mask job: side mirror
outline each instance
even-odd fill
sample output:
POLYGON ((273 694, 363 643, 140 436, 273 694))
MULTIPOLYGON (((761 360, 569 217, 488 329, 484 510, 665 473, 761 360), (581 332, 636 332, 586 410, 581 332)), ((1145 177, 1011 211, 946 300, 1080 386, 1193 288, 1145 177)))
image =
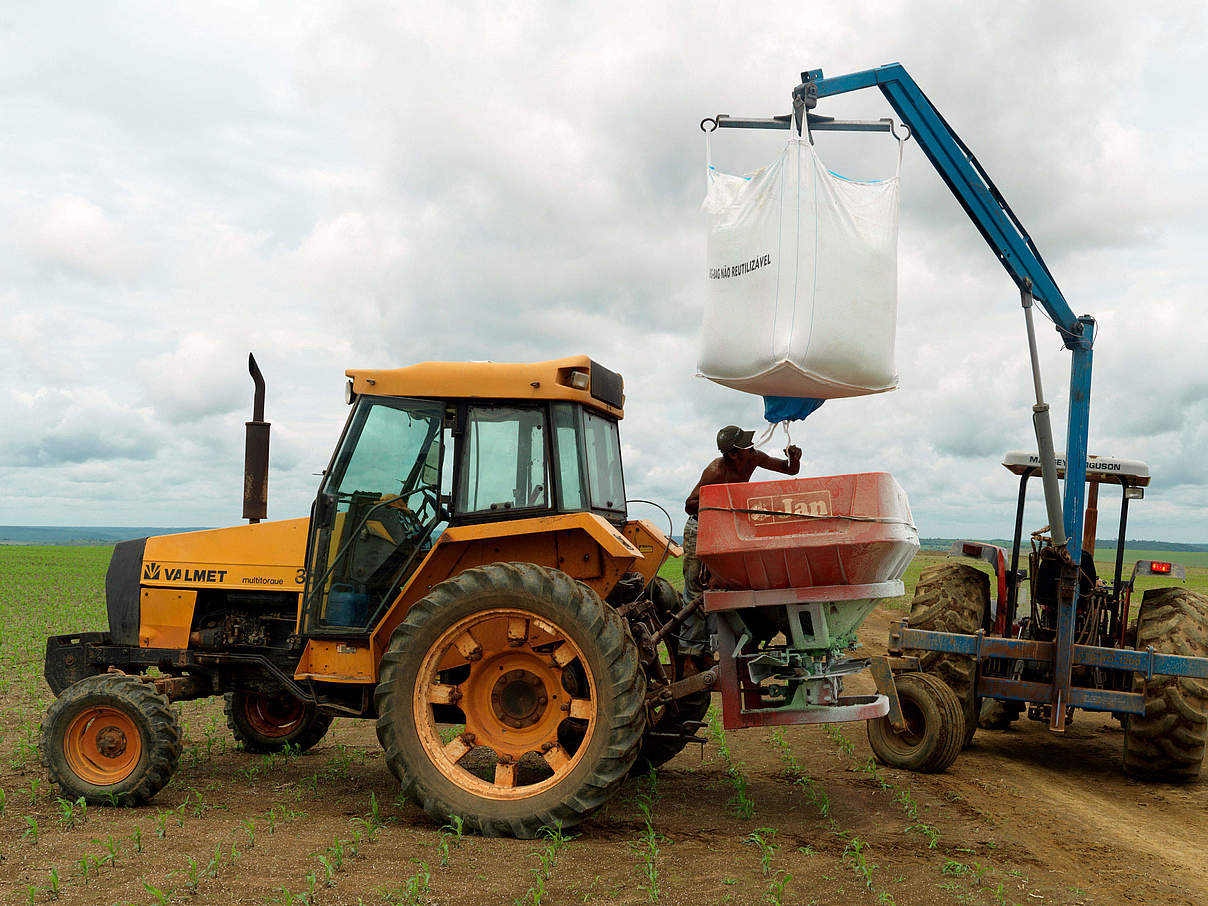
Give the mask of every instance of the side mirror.
POLYGON ((314 513, 315 527, 320 527, 325 526, 331 523, 335 509, 333 497, 322 493, 316 500, 314 513))

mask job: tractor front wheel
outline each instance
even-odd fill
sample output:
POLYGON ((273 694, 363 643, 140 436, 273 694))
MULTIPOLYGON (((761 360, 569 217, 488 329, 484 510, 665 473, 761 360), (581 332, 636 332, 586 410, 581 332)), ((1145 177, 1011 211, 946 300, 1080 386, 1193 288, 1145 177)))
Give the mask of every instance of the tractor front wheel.
POLYGON ((253 753, 270 753, 283 750, 287 745, 302 751, 310 749, 326 735, 333 721, 331 716, 318 711, 314 704, 301 701, 288 693, 270 694, 246 691, 236 691, 225 696, 224 708, 228 726, 237 741, 241 743, 246 751, 253 753))
POLYGON ((877 759, 890 766, 921 773, 943 772, 955 759, 963 747, 965 732, 964 707, 952 689, 936 677, 926 673, 910 672, 896 675, 894 680, 905 724, 902 730, 895 729, 886 717, 869 720, 866 725, 869 742, 877 759))
MULTIPOLYGON (((1145 696, 1145 715, 1129 715, 1125 731, 1124 771, 1137 779, 1185 782, 1195 780, 1199 775, 1208 739, 1208 682, 1200 678, 1157 675, 1147 678, 1138 674, 1134 680, 1134 691, 1145 696)), ((1145 591, 1136 631, 1136 648, 1198 658, 1208 657, 1208 596, 1180 588, 1164 588, 1145 591)))
POLYGON ((543 827, 571 827, 584 819, 616 792, 637 756, 645 725, 644 693, 646 685, 635 644, 622 618, 590 589, 559 571, 524 563, 497 563, 469 569, 438 585, 413 606, 394 633, 382 659, 375 701, 378 713, 377 732, 391 770, 403 781, 405 793, 439 823, 459 815, 468 830, 491 836, 535 837, 543 827), (441 728, 451 706, 460 711, 464 725, 441 728))
POLYGON ((65 689, 48 710, 41 733, 42 758, 51 780, 60 786, 64 797, 71 800, 82 798, 90 804, 137 805, 151 798, 168 783, 177 767, 182 747, 182 733, 168 699, 139 677, 122 674, 103 674, 84 678, 65 689))

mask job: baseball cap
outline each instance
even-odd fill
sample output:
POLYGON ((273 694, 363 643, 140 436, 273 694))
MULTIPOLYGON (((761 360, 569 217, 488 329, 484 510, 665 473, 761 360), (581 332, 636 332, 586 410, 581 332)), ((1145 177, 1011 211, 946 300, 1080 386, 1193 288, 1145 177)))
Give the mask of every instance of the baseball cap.
POLYGON ((753 430, 746 431, 736 426, 731 425, 721 428, 717 435, 717 446, 720 452, 724 453, 734 450, 747 449, 751 448, 754 434, 753 430))

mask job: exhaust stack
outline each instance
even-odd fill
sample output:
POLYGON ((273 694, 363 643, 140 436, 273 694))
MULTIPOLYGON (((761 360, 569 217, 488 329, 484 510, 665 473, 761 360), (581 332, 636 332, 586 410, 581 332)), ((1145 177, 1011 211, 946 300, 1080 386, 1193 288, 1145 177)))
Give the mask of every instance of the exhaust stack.
POLYGON ((246 423, 245 462, 243 517, 254 525, 267 517, 267 494, 270 424, 264 420, 265 382, 253 355, 249 353, 249 371, 255 386, 253 413, 253 420, 246 423))

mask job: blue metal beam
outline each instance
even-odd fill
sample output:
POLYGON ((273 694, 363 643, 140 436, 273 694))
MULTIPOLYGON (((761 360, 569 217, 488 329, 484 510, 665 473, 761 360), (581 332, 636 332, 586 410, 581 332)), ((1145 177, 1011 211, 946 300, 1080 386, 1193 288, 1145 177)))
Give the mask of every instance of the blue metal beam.
MULTIPOLYGON (((1145 711, 1145 698, 1142 694, 1109 690, 1073 687, 1068 690, 1065 705, 1096 711, 1109 711, 1143 715, 1145 711)), ((982 696, 1030 702, 1048 702, 1052 697, 1052 685, 1045 683, 1038 683, 983 676, 978 683, 978 694, 982 696)))
POLYGON ((1054 668, 1051 728, 1063 732, 1065 724, 1065 706, 1072 704, 1067 695, 1071 687, 1082 542, 1092 360, 1093 319, 1083 317, 1083 328, 1077 340, 1071 344, 1072 354, 1067 431, 1066 469, 1063 515, 1071 561, 1074 566, 1071 589, 1067 598, 1063 592, 1058 594, 1056 653, 1054 668))
MULTIPOLYGON (((961 634, 913 629, 897 622, 890 629, 890 653, 908 649, 937 651, 968 656, 979 660, 994 659, 1021 660, 1053 664, 1060 659, 1061 646, 1051 642, 961 634)), ((1070 666, 1091 666, 1135 672, 1146 676, 1169 675, 1208 678, 1208 658, 1197 658, 1155 652, 1078 645, 1071 648, 1070 666)), ((1071 706, 1089 709, 1144 713, 1143 696, 1133 693, 1078 688, 1067 685, 1062 694, 1061 709, 1071 706)), ((1053 703, 1057 684, 1015 681, 997 677, 981 676, 978 693, 995 697, 1053 703)))

